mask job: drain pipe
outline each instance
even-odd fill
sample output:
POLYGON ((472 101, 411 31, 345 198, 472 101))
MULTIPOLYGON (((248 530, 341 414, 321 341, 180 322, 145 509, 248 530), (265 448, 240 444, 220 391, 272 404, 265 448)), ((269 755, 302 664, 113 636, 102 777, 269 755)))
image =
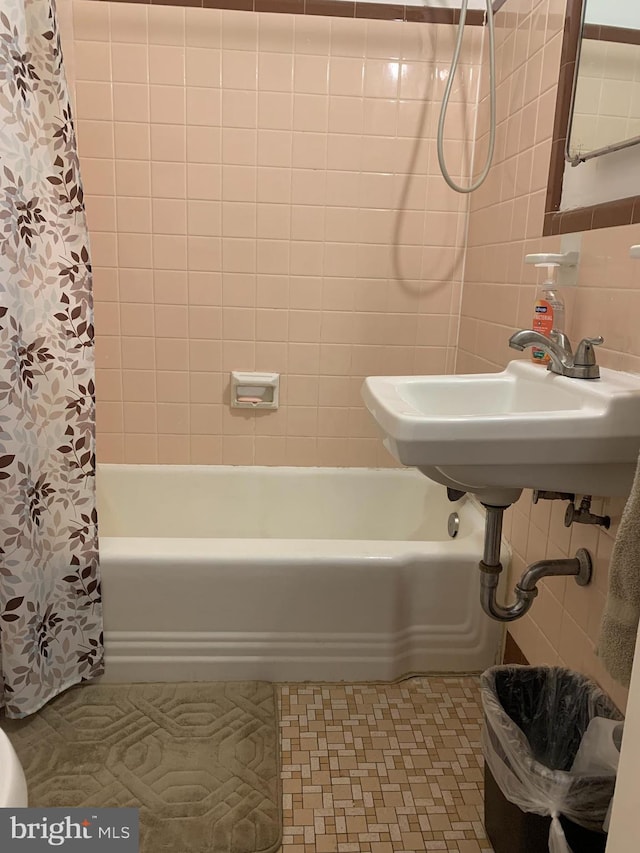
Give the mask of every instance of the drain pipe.
POLYGON ((520 618, 527 613, 538 593, 537 584, 542 578, 552 576, 574 576, 581 587, 590 583, 592 571, 592 561, 587 549, 578 549, 574 558, 543 560, 534 563, 526 569, 514 589, 516 600, 512 605, 504 606, 497 602, 496 597, 500 574, 503 568, 500 562, 500 552, 503 515, 505 507, 499 507, 484 505, 486 510, 485 537, 483 558, 479 564, 481 575, 481 604, 484 611, 493 619, 503 622, 510 622, 520 618))

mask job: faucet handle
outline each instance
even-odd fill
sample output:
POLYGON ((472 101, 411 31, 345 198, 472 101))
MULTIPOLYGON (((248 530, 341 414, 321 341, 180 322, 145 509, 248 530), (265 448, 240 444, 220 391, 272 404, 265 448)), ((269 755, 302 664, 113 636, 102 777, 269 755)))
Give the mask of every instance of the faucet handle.
POLYGON ((597 364, 593 347, 600 345, 604 342, 604 338, 601 335, 593 338, 585 338, 580 341, 577 348, 575 358, 575 366, 591 366, 597 364))
POLYGON ((557 329, 550 329, 549 338, 557 343, 565 352, 569 356, 573 356, 572 347, 569 338, 564 332, 557 329))

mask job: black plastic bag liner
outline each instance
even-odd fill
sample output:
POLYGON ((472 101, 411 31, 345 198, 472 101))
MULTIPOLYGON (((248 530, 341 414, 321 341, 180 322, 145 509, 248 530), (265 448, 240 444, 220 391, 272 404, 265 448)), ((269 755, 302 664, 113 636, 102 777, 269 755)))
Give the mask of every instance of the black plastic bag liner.
POLYGON ((581 674, 557 667, 495 666, 481 675, 481 693, 485 719, 482 738, 485 761, 504 796, 523 811, 552 817, 549 838, 549 853, 571 853, 558 817, 562 815, 587 829, 601 831, 614 790, 615 774, 599 775, 571 773, 570 769, 589 723, 596 716, 617 720, 623 719, 616 707, 597 685, 581 674))

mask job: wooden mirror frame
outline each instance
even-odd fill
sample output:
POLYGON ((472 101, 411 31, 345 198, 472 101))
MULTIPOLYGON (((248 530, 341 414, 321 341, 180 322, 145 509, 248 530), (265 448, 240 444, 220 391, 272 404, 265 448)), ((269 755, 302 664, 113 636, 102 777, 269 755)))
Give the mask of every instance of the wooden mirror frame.
POLYGON ((583 0, 567 0, 561 61, 557 95, 548 184, 545 209, 543 236, 554 235, 630 224, 640 222, 640 195, 633 196, 612 201, 564 211, 560 210, 565 164, 565 153, 569 128, 573 82, 581 34, 583 0))

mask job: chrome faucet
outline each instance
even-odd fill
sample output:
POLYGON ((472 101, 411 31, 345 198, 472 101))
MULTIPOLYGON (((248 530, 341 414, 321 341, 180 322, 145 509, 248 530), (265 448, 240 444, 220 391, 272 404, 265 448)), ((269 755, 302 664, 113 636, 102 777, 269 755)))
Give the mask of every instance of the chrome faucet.
POLYGON ((586 338, 581 340, 574 356, 568 337, 562 332, 552 329, 549 338, 534 330, 520 330, 511 336, 509 340, 509 347, 521 351, 530 346, 534 346, 542 350, 549 355, 550 360, 547 369, 557 374, 571 378, 592 379, 599 378, 600 372, 595 357, 594 346, 602 344, 604 339, 600 336, 596 338, 586 338))

